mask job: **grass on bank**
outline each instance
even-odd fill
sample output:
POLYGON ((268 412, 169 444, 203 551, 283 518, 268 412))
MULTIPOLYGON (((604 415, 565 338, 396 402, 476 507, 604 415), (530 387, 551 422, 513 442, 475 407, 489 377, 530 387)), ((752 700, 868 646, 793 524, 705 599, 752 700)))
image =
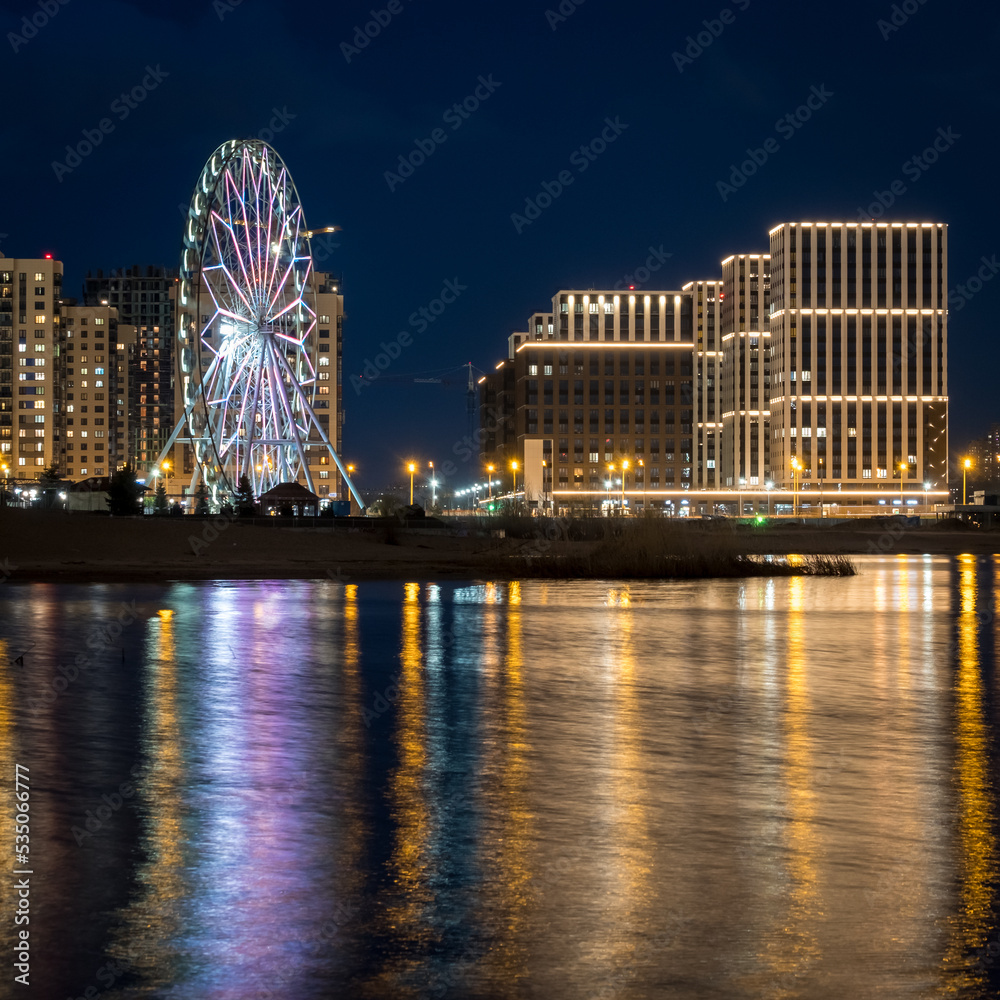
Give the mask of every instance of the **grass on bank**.
POLYGON ((728 525, 706 524, 697 526, 660 519, 639 518, 632 521, 605 521, 603 538, 595 543, 588 553, 560 553, 551 532, 543 533, 536 522, 536 536, 530 540, 513 541, 508 538, 487 557, 490 570, 521 576, 557 578, 673 579, 726 578, 772 576, 824 576, 843 577, 857 575, 857 567, 849 557, 841 555, 772 556, 754 551, 757 539, 728 525))

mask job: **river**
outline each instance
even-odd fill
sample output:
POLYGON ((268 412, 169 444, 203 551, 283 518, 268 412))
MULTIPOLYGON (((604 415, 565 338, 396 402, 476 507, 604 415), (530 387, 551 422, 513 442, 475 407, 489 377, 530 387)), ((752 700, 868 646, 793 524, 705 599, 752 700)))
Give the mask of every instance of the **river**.
MULTIPOLYGON (((988 998, 1000 994, 999 628, 1000 557, 858 557, 858 577, 628 583, 542 581, 466 583, 312 581, 65 585, 5 583, 0 589, 0 841, 14 871, 14 766, 30 769, 30 990, 9 995, 103 998, 522 998, 988 998)), ((5 984, 13 979, 15 875, 0 881, 5 984)))

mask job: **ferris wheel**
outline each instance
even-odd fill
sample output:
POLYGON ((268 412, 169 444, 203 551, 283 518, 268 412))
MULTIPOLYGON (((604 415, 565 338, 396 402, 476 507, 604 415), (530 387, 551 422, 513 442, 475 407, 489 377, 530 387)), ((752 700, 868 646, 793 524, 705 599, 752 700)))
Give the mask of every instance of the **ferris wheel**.
POLYGON ((186 220, 177 299, 176 346, 180 373, 184 381, 184 410, 160 460, 178 440, 190 444, 194 454, 193 489, 201 479, 215 496, 234 493, 242 476, 247 476, 257 496, 281 482, 302 481, 314 491, 309 459, 320 449, 330 454, 360 506, 364 506, 314 408, 331 400, 318 401, 318 357, 316 294, 309 232, 295 185, 281 157, 266 142, 251 139, 226 141, 209 158, 196 185, 186 220))

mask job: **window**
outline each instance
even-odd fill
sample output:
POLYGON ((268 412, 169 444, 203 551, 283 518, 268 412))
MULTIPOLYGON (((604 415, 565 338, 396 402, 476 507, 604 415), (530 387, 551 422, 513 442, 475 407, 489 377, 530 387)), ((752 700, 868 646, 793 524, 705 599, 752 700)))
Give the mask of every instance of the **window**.
POLYGON ((40 344, 35 343, 34 348, 35 353, 42 353, 46 351, 46 346, 44 343, 40 344))
POLYGON ((105 319, 101 317, 97 317, 94 319, 94 323, 97 327, 105 324, 105 319))
POLYGON ((317 321, 321 324, 330 324, 330 317, 327 315, 320 315, 317 321))
POLYGON ((871 469, 866 468, 862 470, 862 478, 867 479, 871 479, 871 469))
POLYGON ((34 280, 36 281, 46 281, 46 276, 44 272, 36 272, 34 280))
POLYGON ((876 471, 876 477, 882 479, 887 478, 887 469, 883 468, 878 468, 876 471))
POLYGON ((538 372, 538 368, 537 364, 532 364, 528 366, 528 372, 529 376, 537 376, 538 372))
POLYGON ((550 364, 544 366, 543 374, 549 376, 553 375, 553 366, 550 364))
POLYGON ((44 325, 46 322, 46 314, 36 314, 34 320, 36 325, 44 325))

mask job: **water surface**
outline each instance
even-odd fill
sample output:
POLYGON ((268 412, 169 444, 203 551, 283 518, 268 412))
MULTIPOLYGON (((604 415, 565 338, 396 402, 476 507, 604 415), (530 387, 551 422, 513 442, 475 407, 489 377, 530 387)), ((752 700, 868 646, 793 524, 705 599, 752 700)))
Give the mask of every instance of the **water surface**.
MULTIPOLYGON (((976 967, 985 948, 999 949, 997 608, 1000 561, 980 558, 862 558, 858 578, 638 583, 533 581, 517 583, 253 582, 147 585, 4 585, 0 590, 0 661, 26 650, 25 667, 0 670, 1 843, 13 845, 12 763, 31 767, 32 993, 39 997, 174 998, 661 998, 984 998, 998 995, 1000 977, 976 967)), ((12 952, 13 878, 4 878, 1 944, 12 952)))

